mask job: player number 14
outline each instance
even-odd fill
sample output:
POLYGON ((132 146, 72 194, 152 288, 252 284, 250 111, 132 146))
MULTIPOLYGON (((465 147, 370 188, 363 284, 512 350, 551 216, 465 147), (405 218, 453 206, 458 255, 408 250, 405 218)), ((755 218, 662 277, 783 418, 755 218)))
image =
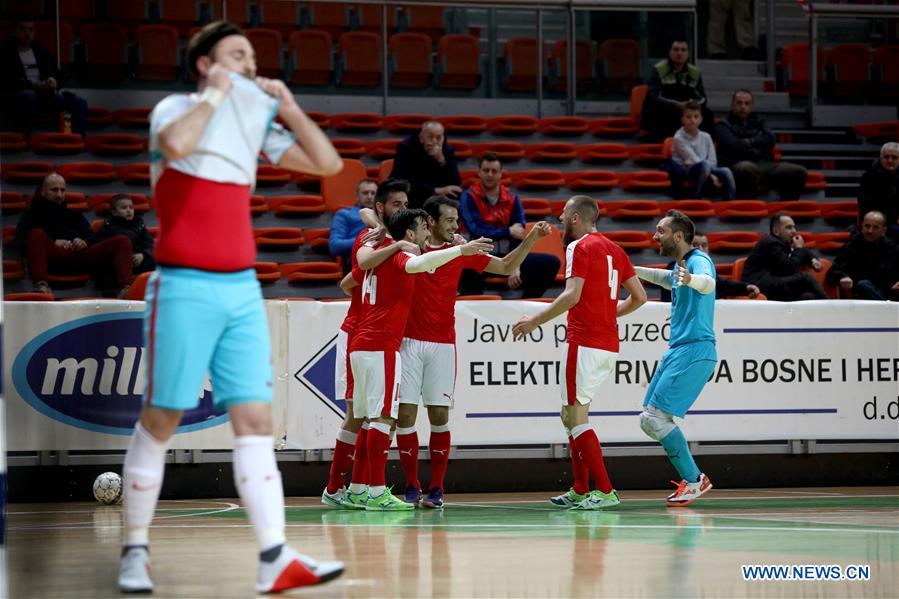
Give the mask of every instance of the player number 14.
POLYGON ((377 282, 378 280, 377 275, 373 274, 373 271, 369 270, 365 274, 362 286, 361 294, 363 303, 367 303, 369 305, 375 305, 377 294, 377 282))
POLYGON ((608 271, 608 282, 610 289, 610 296, 611 300, 617 300, 617 295, 619 284, 619 274, 617 270, 613 268, 612 255, 607 255, 608 271))

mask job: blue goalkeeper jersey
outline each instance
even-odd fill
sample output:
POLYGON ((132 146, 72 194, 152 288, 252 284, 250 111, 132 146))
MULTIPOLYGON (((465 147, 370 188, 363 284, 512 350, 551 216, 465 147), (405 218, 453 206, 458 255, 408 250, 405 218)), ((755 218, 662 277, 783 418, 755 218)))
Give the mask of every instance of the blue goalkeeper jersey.
MULTIPOLYGON (((686 286, 674 287, 674 271, 673 269, 669 279, 672 283, 670 348, 688 343, 703 341, 715 342, 714 321, 715 292, 706 295, 686 286)), ((696 249, 692 249, 685 257, 686 266, 691 275, 701 274, 716 278, 714 264, 708 255, 696 249)))

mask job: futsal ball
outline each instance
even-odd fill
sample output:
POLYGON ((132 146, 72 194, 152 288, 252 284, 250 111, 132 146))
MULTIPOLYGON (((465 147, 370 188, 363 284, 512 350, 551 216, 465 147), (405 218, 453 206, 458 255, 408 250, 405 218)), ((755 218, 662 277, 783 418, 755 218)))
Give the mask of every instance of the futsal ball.
POLYGON ((93 484, 93 495, 100 504, 110 505, 118 503, 122 500, 123 494, 123 482, 121 476, 114 472, 106 472, 99 475, 95 480, 93 484))

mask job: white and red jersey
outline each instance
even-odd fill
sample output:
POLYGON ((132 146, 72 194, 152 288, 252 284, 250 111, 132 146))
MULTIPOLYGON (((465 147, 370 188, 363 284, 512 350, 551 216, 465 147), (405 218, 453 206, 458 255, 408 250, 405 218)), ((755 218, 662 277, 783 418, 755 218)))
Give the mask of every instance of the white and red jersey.
MULTIPOLYGON (((361 308, 349 345, 348 351, 399 351, 411 304, 415 283, 415 275, 405 272, 405 263, 414 256, 406 252, 398 252, 373 269, 366 271, 361 289, 361 308)), ((377 249, 390 245, 394 241, 388 237, 377 249)))
POLYGON ((365 229, 356 236, 351 252, 351 271, 353 278, 357 284, 352 290, 350 307, 344 320, 340 328, 349 335, 353 332, 361 307, 362 296, 361 291, 361 286, 364 279, 364 271, 358 268, 358 264, 356 254, 362 245, 361 239, 372 229, 365 229))
MULTIPOLYGON (((439 343, 455 344, 455 301, 459 282, 463 269, 468 268, 482 273, 491 260, 489 255, 477 254, 469 256, 461 256, 438 268, 432 273, 418 274, 405 333, 406 338, 439 343)), ((440 246, 427 246, 425 252, 431 252, 453 247, 451 242, 440 246)))
POLYGON ((566 256, 566 278, 579 277, 585 280, 580 300, 568 313, 567 340, 569 344, 600 349, 618 353, 619 345, 617 326, 617 305, 621 283, 636 275, 629 258, 622 248, 598 232, 592 232, 568 244, 566 256))

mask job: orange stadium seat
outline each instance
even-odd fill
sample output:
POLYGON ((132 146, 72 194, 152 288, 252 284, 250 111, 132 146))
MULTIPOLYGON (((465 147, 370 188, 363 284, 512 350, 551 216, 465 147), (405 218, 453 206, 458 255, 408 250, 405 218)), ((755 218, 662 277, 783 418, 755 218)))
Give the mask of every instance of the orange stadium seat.
POLYGON ((537 39, 529 37, 513 37, 508 39, 504 47, 501 59, 505 75, 505 86, 508 91, 515 91, 531 92, 536 90, 538 50, 537 39))
POLYGON ((631 89, 630 100, 630 117, 604 118, 594 119, 590 125, 590 131, 597 136, 616 136, 614 137, 637 135, 640 131, 640 118, 644 101, 648 90, 648 85, 637 85, 631 89))
POLYGON ((3 191, 0 194, 0 213, 5 214, 9 214, 23 211, 26 207, 28 203, 25 196, 21 192, 3 191))
POLYGON ((566 184, 566 179, 562 172, 557 170, 526 170, 512 174, 511 177, 514 184, 518 189, 532 189, 549 190, 561 188, 566 184))
POLYGON ((256 242, 257 248, 268 250, 297 250, 304 242, 303 235, 301 229, 296 228, 278 227, 264 228, 254 229, 254 235, 256 242))
MULTIPOLYGON (((313 2, 309 4, 307 9, 310 23, 310 28, 325 31, 336 37, 340 36, 348 30, 349 17, 351 8, 350 5, 343 3, 321 2, 313 2)), ((376 33, 380 33, 379 29, 376 33)))
POLYGON ((267 202, 271 211, 275 216, 282 217, 298 217, 317 216, 322 214, 327 210, 323 198, 318 195, 286 195, 284 196, 272 196, 267 198, 267 202))
POLYGON ((847 230, 841 232, 819 233, 814 236, 816 247, 819 251, 827 253, 837 253, 850 238, 850 234, 847 230))
POLYGON ((126 128, 149 128, 149 115, 152 111, 152 108, 141 108, 123 109, 115 111, 112 115, 113 120, 121 127, 126 128))
POLYGON ((600 78, 603 92, 620 93, 629 91, 632 87, 640 84, 641 74, 641 50, 638 42, 631 39, 608 39, 601 44, 598 51, 598 61, 601 72, 600 78))
POLYGON ((425 122, 433 120, 433 116, 426 114, 399 114, 384 117, 383 122, 383 127, 392 133, 410 133, 417 132, 421 129, 421 125, 425 122))
POLYGON ((566 183, 569 188, 575 190, 604 190, 611 189, 619 185, 619 179, 616 173, 610 171, 596 170, 586 170, 584 171, 578 171, 565 174, 566 183))
POLYGON ((732 263, 728 264, 724 263, 715 263, 714 267, 715 267, 716 274, 720 277, 732 277, 734 265, 732 263))
MULTIPOLYGON (((596 75, 595 69, 596 59, 596 47, 593 41, 578 38, 575 45, 576 83, 576 91, 581 92, 591 91, 596 75)), ((568 41, 565 37, 558 40, 553 44, 548 61, 550 74, 554 77, 552 89, 556 91, 563 92, 568 89, 568 62, 569 58, 568 41)))
POLYGON ((318 229, 306 229, 303 231, 305 243, 312 249, 316 251, 328 251, 330 228, 320 228, 318 229))
POLYGON ((88 204, 83 193, 75 192, 66 192, 65 197, 65 202, 68 209, 79 212, 86 212, 88 209, 88 204))
POLYGON ((355 204, 355 198, 356 186, 361 179, 366 178, 366 169, 361 161, 352 159, 343 160, 344 167, 338 174, 322 178, 321 187, 322 195, 329 212, 333 213, 340 209, 355 204))
POLYGON ((657 168, 666 159, 671 157, 673 140, 669 137, 663 144, 643 144, 630 147, 632 161, 642 166, 652 167, 657 168))
POLYGON ((785 212, 796 221, 806 221, 815 219, 821 217, 821 208, 817 202, 809 201, 782 201, 778 202, 771 202, 767 203, 769 215, 772 215, 778 212, 785 212))
POLYGON ((85 145, 81 135, 72 133, 33 133, 29 138, 28 144, 33 152, 41 154, 52 154, 56 155, 75 154, 85 151, 85 145))
POLYGON ((872 60, 870 47, 865 44, 840 44, 831 48, 826 54, 826 65, 830 79, 829 84, 829 93, 834 96, 854 96, 867 91, 872 60))
POLYGON ((150 181, 149 163, 133 163, 119 166, 117 170, 119 177, 125 182, 129 184, 142 185, 149 185, 150 181))
POLYGON ((54 172, 54 164, 47 162, 20 162, 8 163, 0 165, 0 170, 5 181, 12 183, 39 183, 47 176, 54 172))
POLYGON ((144 80, 157 80, 161 81, 177 79, 178 69, 178 45, 179 33, 175 27, 168 25, 142 25, 134 31, 134 41, 137 52, 137 78, 144 80))
MULTIPOLYGON (((899 98, 899 45, 887 45, 876 48, 874 52, 872 69, 874 80, 872 87, 872 96, 879 98, 888 98, 895 99, 899 98)), ((891 138, 899 140, 899 131, 891 138)))
POLYGON ((757 221, 765 219, 769 216, 768 206, 764 201, 750 200, 734 200, 721 202, 714 204, 714 209, 719 220, 726 221, 736 221, 740 222, 757 221))
POLYGON ((355 31, 342 34, 339 39, 338 52, 338 57, 340 65, 339 85, 347 87, 372 87, 381 83, 381 39, 379 35, 368 32, 355 31))
MULTIPOLYGON (((783 48, 782 66, 784 75, 784 89, 792 96, 807 97, 809 92, 809 48, 807 43, 798 43, 788 45, 783 48)), ((824 51, 819 47, 817 61, 818 72, 817 76, 819 82, 823 81, 824 65, 824 51)))
POLYGON ((282 273, 291 284, 320 284, 324 282, 339 282, 344 276, 340 265, 336 262, 314 261, 312 262, 305 262, 281 264, 281 269, 282 273))
MULTIPOLYGON (((360 4, 356 6, 356 17, 359 30, 382 34, 383 20, 382 6, 374 4, 360 4)), ((395 6, 387 6, 387 31, 388 35, 394 33, 397 27, 397 10, 395 6)))
POLYGON ((694 220, 707 219, 711 218, 715 216, 714 204, 708 200, 686 199, 684 200, 678 200, 659 202, 659 208, 663 214, 669 210, 679 210, 694 220))
MULTIPOLYGON (((108 213, 110 209, 110 199, 122 192, 116 193, 93 194, 87 197, 87 202, 91 208, 96 214, 100 215, 108 213)), ((152 208, 149 197, 144 194, 128 192, 124 194, 131 198, 134 206, 135 213, 142 214, 149 212, 152 208)))
POLYGON ((360 139, 352 138, 343 138, 339 139, 331 139, 330 141, 342 158, 359 158, 365 155, 366 151, 366 146, 360 139))
POLYGON ((432 72, 431 41, 427 35, 421 33, 405 32, 390 36, 388 44, 388 57, 390 72, 390 86, 404 88, 424 88, 429 86, 432 72))
POLYGON ((841 225, 853 223, 858 220, 858 205, 856 201, 839 201, 819 204, 822 214, 822 218, 830 224, 841 225))
POLYGON ((0 132, 0 149, 3 153, 24 151, 28 149, 28 145, 23 134, 16 132, 0 132))
MULTIPOLYGON (((107 23, 100 24, 90 24, 83 26, 80 33, 85 63, 85 76, 91 80, 111 82, 123 80, 126 76, 128 68, 127 44, 128 45, 126 28, 118 25, 107 23)), ((133 4, 126 2, 113 2, 109 7, 117 7, 133 4)), ((124 22, 125 18, 114 18, 115 22, 124 22)))
POLYGON ((453 149, 456 159, 459 160, 464 160, 474 156, 473 146, 467 142, 463 141, 451 140, 446 143, 453 149))
POLYGON ((425 34, 429 36, 433 42, 437 42, 439 38, 445 33, 444 16, 444 8, 440 6, 410 5, 403 8, 406 24, 409 31, 417 32, 425 34))
POLYGON ((338 131, 367 132, 378 132, 383 126, 384 122, 382 116, 378 113, 356 112, 331 115, 330 119, 331 123, 331 127, 338 131))
POLYGON ((146 289, 149 278, 152 273, 143 273, 137 276, 133 281, 124 298, 125 299, 133 301, 143 301, 146 293, 146 289))
POLYGON ((451 34, 442 36, 437 44, 438 87, 442 89, 456 89, 471 90, 477 88, 480 82, 480 42, 476 37, 469 35, 451 34))
POLYGON ((245 30, 246 36, 255 50, 257 71, 258 75, 270 78, 281 78, 283 70, 282 41, 281 33, 277 29, 257 28, 245 30))
POLYGON ((251 195, 250 211, 252 216, 260 216, 266 214, 268 211, 268 204, 265 197, 260 195, 251 195))
POLYGON ((641 251, 652 247, 652 233, 644 231, 622 230, 614 231, 602 231, 603 235, 620 246, 626 251, 641 251))
POLYGON ((3 272, 3 280, 12 282, 17 281, 24 280, 25 276, 25 266, 23 262, 16 260, 2 260, 3 272))
POLYGON ((634 220, 657 219, 661 214, 660 206, 656 201, 648 200, 626 200, 624 201, 606 201, 604 204, 608 216, 614 220, 621 220, 625 221, 634 220))
POLYGON ((525 157, 526 153, 525 147, 522 143, 514 142, 493 141, 473 144, 472 149, 477 156, 481 156, 487 153, 495 153, 501 160, 510 162, 517 161, 525 157))
POLYGON ((525 147, 525 152, 530 160, 536 162, 548 162, 553 163, 568 162, 577 159, 578 155, 577 147, 573 144, 567 143, 548 142, 530 144, 525 147))
POLYGON ((309 118, 315 122, 322 130, 330 128, 330 117, 326 113, 314 111, 307 111, 306 113, 309 118))
POLYGON ((253 266, 256 272, 256 277, 259 282, 263 284, 271 284, 276 282, 282 278, 283 274, 278 263, 274 262, 256 262, 253 266))
POLYGON ((390 175, 393 169, 394 160, 392 159, 382 160, 378 168, 378 172, 375 179, 379 182, 386 180, 390 175))
POLYGON ((393 138, 391 139, 385 139, 368 142, 365 146, 365 154, 376 160, 383 160, 393 158, 396 152, 396 148, 401 139, 393 138))
POLYGON ((88 127, 93 129, 102 128, 111 125, 113 121, 113 113, 108 109, 100 107, 88 107, 87 116, 87 123, 88 127))
POLYGON ((162 24, 173 27, 178 31, 179 35, 187 35, 188 30, 196 25, 200 20, 200 3, 195 0, 157 0, 159 18, 162 24))
POLYGON ((886 121, 884 122, 879 122, 854 125, 853 128, 857 135, 866 138, 870 141, 874 142, 899 141, 899 121, 886 121))
POLYGON ((582 117, 567 116, 563 117, 548 117, 540 119, 539 125, 539 129, 544 135, 553 136, 579 136, 588 132, 589 126, 589 121, 582 117))
POLYGON ((249 20, 249 0, 215 0, 208 3, 212 7, 213 20, 225 19, 241 26, 246 26, 249 20), (226 14, 222 13, 222 6, 223 2, 226 14))
POLYGON ((102 134, 89 136, 87 140, 87 149, 92 153, 98 155, 125 156, 132 156, 141 153, 147 149, 147 139, 138 135, 126 134, 102 134))
POLYGON ((295 2, 285 2, 282 0, 258 0, 257 4, 257 8, 260 18, 260 24, 262 27, 269 28, 276 30, 285 37, 295 30, 299 28, 299 22, 300 4, 295 2))
POLYGON ((619 163, 625 161, 631 156, 627 146, 623 144, 613 143, 599 143, 595 144, 577 145, 579 158, 582 162, 599 164, 608 163, 619 163))
POLYGON ((724 253, 748 253, 762 237, 761 233, 754 232, 734 231, 728 232, 711 232, 707 234, 710 248, 713 252, 724 253))
POLYGON ((619 174, 619 179, 624 190, 637 193, 645 191, 663 191, 670 188, 670 181, 667 173, 659 171, 637 171, 639 172, 623 173, 619 174))
POLYGON ((443 124, 447 134, 464 135, 476 135, 485 132, 489 126, 486 118, 475 115, 456 115, 458 116, 440 117, 437 120, 443 124))
POLYGON ((288 170, 271 165, 265 165, 261 164, 257 166, 256 183, 258 187, 281 187, 291 181, 291 174, 288 170))
POLYGON ((112 163, 106 162, 74 162, 61 165, 58 170, 59 174, 63 176, 68 183, 84 184, 101 183, 106 183, 114 181, 118 179, 118 175, 115 167, 112 163))
POLYGON ((818 191, 825 190, 827 187, 826 179, 822 173, 814 172, 809 172, 807 176, 805 188, 806 191, 818 191))
POLYGON ((291 32, 288 42, 288 51, 293 69, 290 80, 293 84, 315 86, 326 85, 330 83, 333 71, 333 60, 332 53, 333 41, 331 35, 324 31, 312 30, 291 32))
POLYGON ((524 198, 522 202, 526 218, 544 218, 552 215, 551 203, 548 200, 540 198, 524 198))
POLYGON ((11 247, 14 245, 16 233, 16 226, 2 226, 2 243, 3 247, 11 247))
POLYGON ((490 118, 487 122, 487 126, 492 134, 502 136, 527 136, 537 132, 539 125, 539 120, 533 117, 520 115, 510 115, 490 118))

